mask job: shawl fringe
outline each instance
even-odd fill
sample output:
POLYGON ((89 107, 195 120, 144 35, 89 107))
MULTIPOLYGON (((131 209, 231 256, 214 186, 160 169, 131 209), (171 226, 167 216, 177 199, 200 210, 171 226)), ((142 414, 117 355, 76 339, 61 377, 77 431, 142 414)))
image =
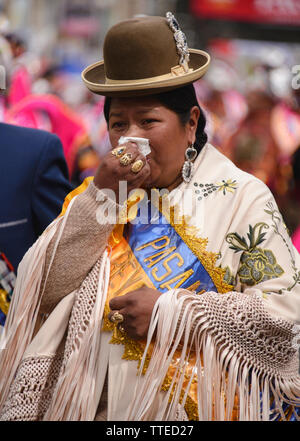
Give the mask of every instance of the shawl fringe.
POLYGON ((65 226, 71 207, 75 201, 75 197, 71 202, 64 217, 59 217, 52 222, 24 256, 18 268, 18 275, 14 291, 3 331, 0 340, 0 413, 8 396, 10 387, 15 377, 19 365, 26 349, 32 339, 37 323, 39 309, 48 276, 56 251, 57 247, 65 226), (59 229, 59 234, 57 238, 51 258, 43 289, 41 291, 43 274, 46 258, 46 251, 57 229, 59 229))
MULTIPOLYGON (((66 349, 69 350, 69 355, 65 354, 62 368, 53 395, 50 406, 44 416, 43 420, 54 421, 90 421, 94 419, 96 409, 93 397, 95 391, 100 347, 101 327, 110 273, 110 263, 107 250, 105 251, 101 259, 97 263, 84 283, 90 283, 89 277, 96 273, 98 286, 95 301, 93 305, 91 314, 86 325, 82 328, 83 323, 78 323, 77 334, 75 340, 70 329, 66 344, 66 349)), ((76 311, 76 301, 73 309, 76 311)))
MULTIPOLYGON (((300 336, 300 326, 292 326, 294 354, 289 366, 284 366, 282 373, 276 374, 241 351, 237 351, 221 331, 212 327, 204 308, 199 310, 199 298, 192 294, 179 295, 179 290, 166 292, 160 297, 154 309, 148 335, 147 343, 139 372, 139 378, 129 417, 131 421, 147 420, 147 415, 151 410, 151 403, 155 403, 156 397, 160 392, 169 366, 176 350, 180 347, 181 356, 177 363, 177 367, 168 390, 156 416, 156 420, 175 420, 179 409, 184 410, 190 387, 195 376, 197 377, 198 420, 231 420, 236 396, 238 397, 238 421, 269 421, 273 415, 286 419, 283 403, 300 406, 300 377, 296 369, 298 353, 296 343, 300 336), (188 360, 192 350, 196 351, 196 361, 194 369, 187 386, 183 387, 188 360), (155 328, 157 332, 154 347, 145 375, 143 375, 147 353, 155 328), (270 410, 270 397, 274 398, 274 409, 270 410)), ((255 298, 260 301, 256 293, 255 298)))

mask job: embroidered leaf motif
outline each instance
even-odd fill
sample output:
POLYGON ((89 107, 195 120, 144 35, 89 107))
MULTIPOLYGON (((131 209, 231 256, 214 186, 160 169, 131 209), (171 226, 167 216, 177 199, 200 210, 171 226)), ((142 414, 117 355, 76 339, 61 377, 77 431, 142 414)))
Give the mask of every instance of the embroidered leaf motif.
POLYGON ((246 239, 237 233, 229 233, 226 238, 227 242, 231 244, 230 248, 235 250, 235 252, 246 251, 250 251, 257 247, 261 243, 265 240, 266 232, 262 233, 262 228, 268 228, 270 227, 266 224, 262 222, 258 223, 253 227, 249 224, 249 232, 247 235, 249 242, 249 246, 246 239), (256 234, 256 229, 258 231, 256 234))
POLYGON ((233 249, 235 252, 239 252, 242 250, 247 250, 248 248, 247 242, 245 238, 240 236, 238 233, 230 233, 227 237, 227 242, 231 243, 231 245, 229 248, 233 249), (233 240, 236 242, 238 243, 234 243, 233 240))
POLYGON ((228 179, 227 181, 223 180, 221 182, 205 184, 195 182, 194 185, 196 187, 195 192, 198 196, 198 200, 202 200, 202 197, 207 197, 214 192, 218 192, 222 191, 224 196, 228 192, 232 193, 238 188, 236 180, 232 181, 232 179, 228 179))
POLYGON ((258 245, 265 241, 266 232, 262 232, 262 228, 269 228, 267 224, 260 222, 253 227, 249 224, 249 231, 247 234, 248 241, 237 233, 229 233, 226 237, 226 241, 230 244, 230 248, 237 252, 242 252, 240 263, 240 267, 237 274, 242 284, 252 286, 270 279, 276 278, 282 275, 284 272, 280 265, 278 264, 272 251, 268 249, 259 248, 258 245))
POLYGON ((250 225, 249 226, 249 233, 247 233, 248 238, 250 242, 250 249, 254 249, 254 248, 265 240, 265 238, 266 232, 262 233, 261 231, 263 227, 268 228, 268 225, 264 223, 258 223, 260 224, 256 224, 254 228, 250 225), (258 234, 256 239, 255 237, 255 231, 257 227, 259 229, 258 234))
POLYGON ((223 269, 225 270, 224 279, 229 285, 234 286, 236 283, 235 277, 232 272, 228 265, 223 269))

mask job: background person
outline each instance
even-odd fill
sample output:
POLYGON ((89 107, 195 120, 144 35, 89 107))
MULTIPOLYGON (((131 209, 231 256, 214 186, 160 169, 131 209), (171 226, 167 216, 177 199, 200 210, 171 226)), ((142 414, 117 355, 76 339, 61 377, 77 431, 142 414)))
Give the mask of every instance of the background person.
POLYGON ((0 247, 1 255, 0 266, 1 270, 0 277, 0 325, 4 324, 15 282, 15 276, 20 262, 27 251, 47 227, 59 214, 65 197, 72 189, 68 177, 68 171, 59 138, 44 131, 20 127, 8 124, 0 123, 1 150, 0 173, 0 207, 0 247))

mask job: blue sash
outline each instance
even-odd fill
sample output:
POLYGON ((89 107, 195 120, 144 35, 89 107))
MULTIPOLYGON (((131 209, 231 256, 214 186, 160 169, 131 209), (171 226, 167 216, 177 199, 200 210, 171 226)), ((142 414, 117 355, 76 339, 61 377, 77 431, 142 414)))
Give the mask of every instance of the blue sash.
POLYGON ((183 288, 192 290, 197 293, 201 293, 207 291, 218 291, 211 277, 197 256, 191 250, 172 226, 167 221, 163 214, 157 210, 157 217, 155 223, 144 223, 140 222, 128 224, 124 236, 141 267, 151 281, 154 287, 161 292, 165 292, 170 289, 183 288))

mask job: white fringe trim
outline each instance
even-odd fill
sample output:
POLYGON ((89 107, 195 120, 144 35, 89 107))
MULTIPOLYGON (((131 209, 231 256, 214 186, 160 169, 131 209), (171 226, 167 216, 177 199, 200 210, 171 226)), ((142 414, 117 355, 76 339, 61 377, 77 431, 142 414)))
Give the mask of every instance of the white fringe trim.
POLYGON ((245 360, 236 350, 232 350, 217 331, 213 333, 204 312, 199 312, 199 302, 191 295, 178 296, 179 290, 166 292, 160 297, 154 308, 146 346, 139 373, 135 394, 129 414, 129 421, 139 421, 146 420, 160 391, 174 353, 180 344, 181 356, 170 387, 164 398, 155 419, 160 421, 175 420, 178 408, 184 408, 185 402, 193 378, 192 374, 188 385, 185 389, 183 400, 180 401, 186 367, 192 346, 196 352, 196 361, 194 372, 198 380, 197 392, 198 396, 198 415, 200 421, 209 421, 213 419, 221 421, 231 419, 236 392, 239 398, 239 421, 270 421, 270 394, 272 393, 275 399, 277 410, 285 420, 282 405, 282 401, 300 406, 300 380, 299 376, 288 381, 277 377, 254 366, 249 359, 245 360), (148 349, 155 330, 157 331, 153 352, 146 373, 142 375, 148 349), (183 314, 179 322, 180 312, 183 314), (194 327, 194 331, 191 337, 191 332, 194 327))
POLYGON ((50 421, 92 421, 95 415, 97 405, 92 398, 94 395, 96 387, 95 381, 97 377, 97 373, 99 358, 99 354, 101 350, 100 343, 100 333, 110 274, 110 261, 106 250, 103 255, 99 273, 98 286, 96 300, 91 317, 86 330, 81 337, 79 347, 75 347, 65 366, 63 366, 63 371, 60 375, 53 394, 51 404, 44 416, 43 420, 50 421))
POLYGON ((59 227, 59 234, 56 241, 44 285, 44 291, 53 260, 71 208, 76 198, 75 196, 71 201, 67 210, 64 216, 54 220, 27 252, 23 258, 18 268, 18 274, 16 283, 5 324, 0 341, 0 413, 7 398, 11 384, 14 378, 19 364, 27 347, 32 339, 37 321, 40 304, 43 292, 40 292, 47 251, 50 242, 59 227))

